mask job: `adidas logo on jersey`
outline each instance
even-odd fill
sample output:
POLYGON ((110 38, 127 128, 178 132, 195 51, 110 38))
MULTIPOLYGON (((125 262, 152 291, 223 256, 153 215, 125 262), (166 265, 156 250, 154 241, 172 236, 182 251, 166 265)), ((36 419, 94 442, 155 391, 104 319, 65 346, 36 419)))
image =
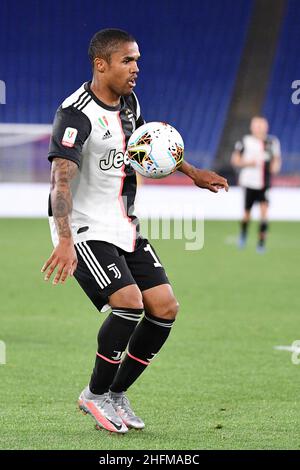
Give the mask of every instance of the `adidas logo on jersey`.
POLYGON ((112 136, 109 130, 107 130, 104 135, 103 134, 102 140, 105 140, 112 137, 112 136))

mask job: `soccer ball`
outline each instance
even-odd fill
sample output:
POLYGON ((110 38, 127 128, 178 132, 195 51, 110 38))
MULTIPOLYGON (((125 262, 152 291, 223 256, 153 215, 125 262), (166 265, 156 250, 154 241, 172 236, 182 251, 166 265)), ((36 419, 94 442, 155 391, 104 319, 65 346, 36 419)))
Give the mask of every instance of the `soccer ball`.
POLYGON ((136 129, 129 139, 127 147, 127 156, 133 169, 143 176, 156 179, 165 177, 174 172, 183 161, 184 151, 184 144, 181 136, 176 129, 167 123, 159 122, 149 122, 136 129))

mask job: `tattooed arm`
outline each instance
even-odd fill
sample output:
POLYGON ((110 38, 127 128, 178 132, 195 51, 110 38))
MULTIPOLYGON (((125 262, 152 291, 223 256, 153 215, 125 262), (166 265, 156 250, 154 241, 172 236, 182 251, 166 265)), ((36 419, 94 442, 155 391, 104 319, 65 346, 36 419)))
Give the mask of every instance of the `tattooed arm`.
POLYGON ((48 281, 56 267, 57 269, 56 275, 54 279, 53 284, 63 283, 67 278, 68 275, 72 276, 77 266, 77 257, 72 236, 70 221, 70 217, 72 209, 72 195, 70 185, 71 180, 76 174, 78 166, 72 161, 60 158, 54 158, 52 162, 51 173, 51 201, 52 211, 59 239, 59 242, 53 251, 51 255, 42 268, 42 272, 47 271, 45 275, 45 280, 48 281))
POLYGON ((59 239, 72 239, 72 236, 70 224, 70 216, 72 209, 72 197, 70 185, 71 179, 77 174, 77 164, 69 160, 58 158, 54 158, 52 163, 51 172, 51 203, 53 216, 54 218, 59 239))

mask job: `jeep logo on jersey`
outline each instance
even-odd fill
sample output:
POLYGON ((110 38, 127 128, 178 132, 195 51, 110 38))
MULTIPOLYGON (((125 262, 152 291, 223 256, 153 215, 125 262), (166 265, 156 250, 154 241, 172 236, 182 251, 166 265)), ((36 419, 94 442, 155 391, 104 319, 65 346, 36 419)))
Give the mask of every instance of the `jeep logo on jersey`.
POLYGON ((120 151, 118 152, 117 153, 116 149, 111 149, 109 153, 105 158, 100 160, 99 162, 99 166, 101 170, 108 170, 112 168, 112 167, 117 168, 121 168, 123 164, 128 165, 129 165, 129 160, 127 156, 127 155, 120 151))

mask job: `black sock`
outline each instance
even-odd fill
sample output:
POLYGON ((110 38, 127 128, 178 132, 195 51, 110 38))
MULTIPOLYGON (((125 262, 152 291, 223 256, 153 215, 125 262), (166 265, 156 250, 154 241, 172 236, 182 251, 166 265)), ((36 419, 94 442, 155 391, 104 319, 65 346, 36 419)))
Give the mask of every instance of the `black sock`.
POLYGON ((100 328, 98 335, 98 349, 94 367, 89 386, 92 393, 97 394, 102 394, 108 391, 110 386, 113 381, 121 362, 121 356, 127 346, 129 339, 133 332, 144 310, 142 309, 119 308, 115 307, 100 328))
POLYGON ((118 393, 125 391, 137 379, 150 363, 151 359, 158 353, 168 337, 172 326, 175 320, 165 320, 146 313, 144 317, 135 330, 129 342, 127 353, 120 367, 110 388, 111 391, 118 393))
POLYGON ((242 221, 240 225, 241 232, 241 236, 242 238, 246 238, 247 236, 249 222, 247 221, 242 221))
POLYGON ((264 246, 266 238, 266 234, 268 230, 268 223, 265 221, 261 221, 259 227, 258 244, 260 246, 264 246))

